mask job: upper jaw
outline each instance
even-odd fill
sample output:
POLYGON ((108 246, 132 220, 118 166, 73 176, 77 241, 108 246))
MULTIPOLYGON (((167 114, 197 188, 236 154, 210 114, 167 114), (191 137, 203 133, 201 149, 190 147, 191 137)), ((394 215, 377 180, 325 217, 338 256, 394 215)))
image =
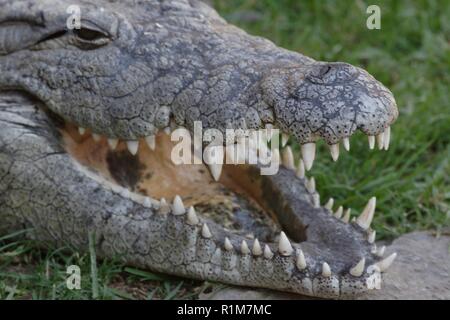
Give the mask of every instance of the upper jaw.
POLYGON ((345 63, 328 63, 319 62, 309 65, 293 68, 276 70, 264 80, 262 87, 265 100, 273 107, 275 115, 275 123, 284 132, 294 136, 300 144, 314 142, 321 138, 325 140, 327 144, 333 145, 347 139, 358 129, 362 131, 369 136, 376 136, 384 133, 398 116, 398 112, 395 100, 391 92, 364 70, 345 63))

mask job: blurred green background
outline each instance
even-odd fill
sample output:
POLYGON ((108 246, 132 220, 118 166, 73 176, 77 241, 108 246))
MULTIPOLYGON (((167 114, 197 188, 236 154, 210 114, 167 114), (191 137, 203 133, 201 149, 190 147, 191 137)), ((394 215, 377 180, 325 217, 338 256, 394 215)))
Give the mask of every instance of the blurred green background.
MULTIPOLYGON (((391 146, 389 152, 369 151, 366 137, 359 133, 351 138, 351 152, 342 151, 338 162, 334 164, 324 143, 320 144, 312 174, 316 179, 322 202, 333 196, 338 204, 353 208, 354 215, 361 210, 372 195, 377 197, 377 213, 373 222, 379 238, 389 240, 409 231, 425 229, 435 230, 437 234, 448 232, 450 213, 450 7, 449 1, 364 1, 236 0, 217 0, 212 2, 223 17, 252 34, 266 37, 278 45, 307 55, 317 60, 344 61, 366 69, 394 92, 400 112, 399 120, 393 125, 391 146), (381 30, 368 30, 366 26, 366 8, 374 3, 381 8, 381 30)), ((0 238, 0 277, 8 280, 0 285, 0 298, 71 299, 91 299, 96 293, 91 280, 98 284, 98 298, 107 299, 156 298, 160 299, 195 298, 202 293, 217 289, 216 285, 161 275, 126 267, 117 261, 105 260, 98 263, 98 273, 92 274, 88 255, 82 255, 69 251, 42 251, 29 241, 10 242, 0 238), (82 267, 82 290, 66 290, 66 265, 76 264, 82 267)))

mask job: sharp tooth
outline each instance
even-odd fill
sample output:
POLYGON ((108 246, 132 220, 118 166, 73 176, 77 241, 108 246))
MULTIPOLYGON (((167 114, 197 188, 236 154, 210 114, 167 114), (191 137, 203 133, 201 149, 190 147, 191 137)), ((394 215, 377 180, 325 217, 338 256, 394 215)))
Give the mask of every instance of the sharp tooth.
POLYGON ((349 137, 344 137, 342 141, 343 141, 343 145, 345 150, 348 151, 350 151, 350 142, 349 137))
POLYGON ((308 171, 312 168, 315 157, 316 144, 314 143, 306 143, 301 146, 301 151, 303 160, 305 165, 305 169, 308 171))
POLYGON ((222 170, 223 164, 209 164, 208 166, 210 170, 211 174, 216 182, 217 181, 220 179, 220 178, 222 170))
POLYGON ((380 149, 381 151, 384 147, 384 132, 381 133, 376 136, 376 138, 379 151, 380 149))
POLYGON ((310 193, 314 193, 316 190, 316 185, 314 177, 311 177, 308 181, 307 179, 306 187, 307 189, 310 193))
POLYGON ((279 253, 284 256, 290 256, 292 253, 293 249, 290 243, 290 242, 284 232, 281 232, 280 235, 278 249, 279 253))
POLYGON ((331 275, 331 270, 329 265, 325 262, 324 262, 322 266, 322 276, 325 277, 330 277, 331 275))
POLYGON ((129 151, 132 155, 136 155, 138 150, 139 145, 139 141, 137 140, 131 141, 131 140, 126 142, 129 151))
POLYGON ((383 246, 377 250, 376 255, 380 257, 384 257, 383 256, 385 252, 386 246, 383 246))
POLYGON ((182 200, 179 195, 176 195, 173 201, 173 210, 172 210, 174 215, 181 215, 185 213, 185 211, 186 211, 183 203, 182 200))
POLYGON ((108 142, 109 147, 113 150, 115 150, 117 146, 118 142, 118 139, 111 139, 113 138, 107 140, 108 142))
POLYGON ((329 210, 332 211, 332 210, 334 203, 334 199, 332 198, 330 198, 327 203, 326 203, 324 207, 329 210))
POLYGON ((301 160, 300 158, 299 163, 296 174, 298 178, 303 179, 305 176, 305 168, 304 163, 302 159, 301 160))
POLYGON ((169 213, 170 209, 165 199, 166 198, 161 198, 160 201, 158 213, 163 214, 169 213))
POLYGON ((359 277, 363 274, 365 266, 365 258, 363 258, 352 268, 351 268, 349 272, 352 276, 359 277))
POLYGON ((285 147, 289 139, 289 135, 285 133, 282 133, 282 147, 285 147))
POLYGON ((199 220, 195 210, 193 206, 191 206, 188 211, 187 216, 187 223, 190 225, 197 225, 199 222, 199 220))
POLYGON ((314 193, 313 196, 313 205, 315 208, 319 208, 320 206, 320 195, 318 193, 314 193))
POLYGON ((350 208, 346 210, 344 215, 342 219, 343 222, 348 223, 350 219, 351 210, 350 208))
POLYGON ((271 259, 273 256, 273 254, 269 246, 266 244, 264 248, 264 257, 267 259, 271 259))
POLYGON ((149 197, 144 197, 143 204, 144 207, 150 208, 152 206, 151 201, 149 197))
POLYGON ((92 136, 95 142, 99 142, 101 138, 101 136, 99 134, 93 133, 92 136))
POLYGON ((279 164, 280 162, 280 154, 279 149, 274 149, 272 153, 271 160, 271 164, 272 162, 275 166, 275 164, 279 164))
POLYGON ((368 136, 369 146, 370 150, 373 150, 375 146, 375 136, 368 136))
POLYGON ((263 254, 262 249, 258 240, 259 239, 255 239, 253 245, 252 251, 253 255, 258 256, 263 254))
POLYGON ((249 254, 250 252, 249 248, 246 241, 244 239, 241 243, 241 253, 244 254, 249 254))
POLYGON ((368 237, 368 241, 370 244, 374 243, 376 235, 376 231, 375 230, 371 230, 373 231, 370 231, 368 237))
POLYGON ((171 134, 171 130, 170 126, 167 127, 163 129, 163 130, 166 135, 170 135, 171 134))
POLYGON ((302 250, 298 248, 297 253, 296 265, 299 270, 303 270, 305 269, 307 265, 306 266, 306 261, 302 250))
POLYGON ((202 227, 202 231, 201 232, 203 237, 206 238, 211 238, 212 236, 212 235, 206 223, 204 223, 202 227))
POLYGON ((292 154, 292 150, 288 145, 283 151, 283 156, 282 161, 283 159, 283 165, 288 169, 295 170, 294 159, 293 152, 292 154))
POLYGON ((392 128, 388 127, 385 129, 384 136, 384 149, 387 150, 389 149, 390 140, 391 136, 391 129, 392 128))
POLYGON ((84 135, 86 131, 86 129, 82 127, 80 127, 79 126, 78 131, 80 135, 84 135))
POLYGON ((342 216, 343 212, 343 208, 344 207, 340 206, 339 207, 334 214, 334 216, 338 219, 340 219, 342 216))
POLYGON ((389 256, 381 261, 376 263, 376 264, 380 269, 381 272, 383 272, 387 270, 391 265, 395 259, 397 255, 397 253, 394 253, 389 256))
POLYGON ((224 247, 226 251, 232 251, 233 249, 233 247, 230 241, 226 236, 224 242, 224 247))
POLYGON ((366 230, 369 228, 373 218, 375 210, 376 204, 376 198, 372 197, 367 204, 365 208, 361 214, 356 220, 356 223, 362 228, 366 230))
POLYGON ((331 155, 333 160, 333 161, 337 161, 339 157, 339 143, 335 144, 329 146, 331 155))
POLYGON ((375 244, 373 244, 371 248, 371 252, 372 254, 376 254, 377 252, 377 245, 375 244))
POLYGON ((156 144, 155 136, 153 135, 149 136, 148 135, 145 139, 146 142, 149 148, 153 151, 155 150, 156 144))

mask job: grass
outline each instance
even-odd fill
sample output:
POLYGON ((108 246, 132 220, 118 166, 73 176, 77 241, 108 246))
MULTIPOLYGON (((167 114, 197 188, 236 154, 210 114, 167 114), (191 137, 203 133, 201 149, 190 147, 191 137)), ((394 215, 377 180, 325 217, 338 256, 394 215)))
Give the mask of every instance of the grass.
MULTIPOLYGON (((450 7, 446 1, 339 1, 255 0, 225 0, 212 2, 226 19, 253 34, 263 36, 286 48, 300 52, 317 60, 345 61, 366 69, 394 92, 401 115, 393 128, 390 152, 369 151, 366 140, 361 134, 351 138, 351 153, 341 152, 341 159, 336 163, 332 162, 325 145, 321 143, 312 173, 316 179, 323 201, 332 196, 338 204, 360 210, 370 196, 377 195, 378 203, 374 226, 380 238, 389 239, 414 230, 432 229, 441 232, 449 225, 450 211, 450 7), (367 30, 365 9, 370 4, 379 4, 382 15, 381 30, 367 30)), ((196 298, 200 293, 215 289, 210 284, 160 275, 126 267, 114 260, 100 260, 93 269, 88 255, 80 255, 72 250, 42 251, 29 241, 16 240, 12 237, 0 239, 0 298, 67 299, 89 299, 96 295, 101 299, 157 299, 196 298), (66 266, 73 264, 81 266, 82 290, 66 290, 66 266), (95 284, 90 272, 95 269, 95 284)))

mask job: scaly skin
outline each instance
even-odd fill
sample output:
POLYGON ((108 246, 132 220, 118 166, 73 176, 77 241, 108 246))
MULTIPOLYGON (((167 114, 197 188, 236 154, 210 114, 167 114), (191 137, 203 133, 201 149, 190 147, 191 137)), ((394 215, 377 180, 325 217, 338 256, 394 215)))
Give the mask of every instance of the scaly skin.
POLYGON ((67 1, 63 0, 25 1, 0 0, 0 124, 0 233, 30 227, 29 236, 56 247, 67 243, 80 250, 86 249, 88 231, 95 231, 99 256, 106 257, 120 255, 127 263, 157 271, 195 278, 234 284, 269 288, 321 297, 347 297, 378 287, 385 264, 373 252, 373 245, 367 241, 367 227, 359 220, 348 224, 330 215, 328 209, 317 205, 317 194, 301 173, 297 176, 284 167, 275 176, 259 176, 254 165, 245 169, 258 186, 265 206, 273 209, 281 227, 296 242, 287 244, 281 235, 280 245, 268 241, 266 250, 260 251, 257 244, 249 251, 242 243, 243 235, 231 232, 205 217, 199 219, 162 202, 143 203, 138 196, 131 197, 96 173, 82 166, 69 154, 57 128, 61 119, 107 137, 128 141, 150 136, 169 126, 171 120, 193 131, 193 121, 201 121, 204 128, 227 129, 262 128, 269 123, 292 135, 303 145, 321 138, 332 145, 360 130, 371 136, 383 133, 399 115, 392 94, 365 71, 344 63, 324 63, 280 48, 265 39, 251 36, 221 19, 213 9, 196 0, 150 1, 67 1), (81 31, 65 32, 68 5, 80 4, 83 22, 81 31), (365 263, 360 274, 348 271, 362 259, 365 263), (224 243, 227 236, 233 248, 224 243), (332 268, 330 275, 324 261, 332 268))

